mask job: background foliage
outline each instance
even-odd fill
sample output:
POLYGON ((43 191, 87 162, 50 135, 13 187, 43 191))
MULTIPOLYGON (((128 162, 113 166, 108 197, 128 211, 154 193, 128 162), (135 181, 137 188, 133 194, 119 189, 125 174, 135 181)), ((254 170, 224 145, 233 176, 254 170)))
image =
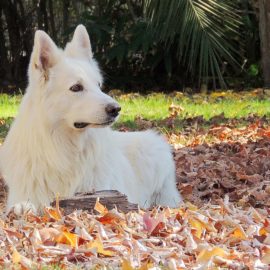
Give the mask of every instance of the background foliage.
POLYGON ((99 61, 105 75, 105 88, 119 88, 127 90, 134 89, 142 91, 146 89, 159 90, 185 89, 191 91, 218 88, 232 87, 238 89, 245 87, 255 87, 263 85, 260 64, 260 44, 257 1, 245 0, 211 0, 205 1, 193 0, 75 0, 3 0, 0 4, 0 77, 2 88, 12 92, 14 84, 24 87, 26 83, 26 71, 32 48, 34 29, 43 29, 48 32, 58 45, 65 46, 77 24, 82 22, 89 31, 95 56, 99 61))

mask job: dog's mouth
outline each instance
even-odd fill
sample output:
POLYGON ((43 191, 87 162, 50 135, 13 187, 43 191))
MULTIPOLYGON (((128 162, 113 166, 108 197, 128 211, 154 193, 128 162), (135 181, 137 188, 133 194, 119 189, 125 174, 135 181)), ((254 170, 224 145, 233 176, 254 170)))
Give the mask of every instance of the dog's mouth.
POLYGON ((74 125, 75 128, 80 129, 86 128, 87 126, 94 127, 100 127, 107 126, 113 123, 114 121, 115 120, 111 120, 106 122, 100 123, 95 123, 79 122, 75 122, 74 125))
POLYGON ((81 122, 75 122, 74 125, 75 128, 80 129, 84 128, 89 125, 89 123, 81 122))

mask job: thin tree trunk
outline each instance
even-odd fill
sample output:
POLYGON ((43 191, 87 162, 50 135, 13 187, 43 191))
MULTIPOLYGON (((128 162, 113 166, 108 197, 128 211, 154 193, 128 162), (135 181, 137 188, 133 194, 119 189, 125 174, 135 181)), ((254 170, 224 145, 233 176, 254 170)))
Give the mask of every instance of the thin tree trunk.
POLYGON ((37 15, 37 19, 38 29, 42 29, 43 28, 42 26, 43 22, 40 8, 40 1, 38 0, 33 0, 33 4, 36 8, 37 15))
POLYGON ((19 16, 17 8, 16 3, 12 3, 14 2, 10 0, 8 1, 3 1, 3 10, 6 20, 8 32, 10 51, 10 56, 9 60, 11 67, 11 75, 13 80, 17 80, 17 81, 21 79, 19 75, 20 67, 20 60, 21 44, 22 46, 20 31, 19 27, 20 23, 20 16, 19 16))
POLYGON ((51 0, 49 0, 48 5, 49 3, 49 18, 51 29, 51 34, 53 38, 54 41, 57 42, 57 39, 56 30, 54 16, 54 10, 53 1, 51 0))
POLYGON ((34 0, 34 5, 38 6, 37 7, 37 13, 38 25, 38 29, 42 29, 48 32, 48 16, 46 6, 46 0, 34 0))
POLYGON ((0 78, 8 78, 9 80, 10 74, 10 66, 8 62, 7 51, 7 49, 5 43, 4 29, 3 25, 4 25, 3 21, 2 12, 2 4, 0 1, 0 78))
POLYGON ((64 45, 67 41, 67 33, 69 18, 69 12, 70 0, 63 0, 63 11, 62 9, 63 13, 63 41, 64 45))
POLYGON ((44 0, 41 0, 40 3, 40 7, 43 18, 43 24, 44 22, 43 29, 46 31, 44 32, 48 32, 48 16, 46 6, 46 2, 48 1, 44 0))
POLYGON ((268 0, 259 0, 259 29, 260 33, 261 51, 261 59, 263 72, 264 82, 264 86, 268 88, 269 86, 270 88, 270 1, 268 0))
MULTIPOLYGON (((29 15, 32 13, 31 11, 26 13, 25 10, 24 1, 20 0, 17 0, 17 2, 19 6, 21 16, 20 17, 20 29, 22 38, 23 48, 20 50, 24 50, 24 52, 23 56, 27 58, 27 59, 31 57, 30 56, 32 48, 32 16, 29 15)), ((24 76, 27 74, 23 74, 24 76)))

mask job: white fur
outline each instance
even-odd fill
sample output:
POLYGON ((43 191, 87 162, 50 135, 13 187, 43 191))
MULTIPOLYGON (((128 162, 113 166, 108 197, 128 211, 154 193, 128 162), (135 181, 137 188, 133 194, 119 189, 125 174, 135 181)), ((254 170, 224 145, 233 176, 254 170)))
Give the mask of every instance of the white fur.
POLYGON ((7 209, 15 205, 17 209, 39 207, 49 204, 55 197, 57 193, 61 196, 72 196, 75 192, 97 190, 115 189, 127 195, 130 202, 137 203, 142 207, 148 207, 154 204, 167 205, 173 207, 180 205, 181 199, 176 187, 175 178, 175 169, 170 147, 163 138, 152 131, 123 133, 111 130, 109 126, 98 128, 91 125, 81 130, 74 128, 74 122, 104 123, 106 119, 105 105, 117 102, 101 91, 100 86, 102 79, 97 64, 93 59, 89 37, 84 26, 80 25, 76 28, 73 38, 64 51, 58 48, 46 33, 42 31, 36 31, 33 51, 29 67, 29 85, 21 103, 18 115, 11 128, 1 150, 1 170, 9 189, 7 209), (73 92, 68 89, 76 83, 81 83, 85 89, 81 92, 73 92))

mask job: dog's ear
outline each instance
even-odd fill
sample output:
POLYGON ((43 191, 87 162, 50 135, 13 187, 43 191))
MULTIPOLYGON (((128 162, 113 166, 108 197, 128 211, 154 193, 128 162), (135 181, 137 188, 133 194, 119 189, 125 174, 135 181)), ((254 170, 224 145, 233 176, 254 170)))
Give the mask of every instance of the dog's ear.
POLYGON ((69 56, 73 57, 92 58, 93 56, 90 39, 87 31, 85 27, 86 26, 84 26, 80 24, 76 28, 71 42, 67 44, 66 48, 65 49, 65 53, 69 56))
POLYGON ((43 31, 39 30, 37 30, 35 34, 33 52, 32 52, 30 68, 37 70, 44 73, 45 77, 47 76, 48 72, 48 70, 56 64, 59 58, 59 51, 57 47, 50 37, 43 31))

